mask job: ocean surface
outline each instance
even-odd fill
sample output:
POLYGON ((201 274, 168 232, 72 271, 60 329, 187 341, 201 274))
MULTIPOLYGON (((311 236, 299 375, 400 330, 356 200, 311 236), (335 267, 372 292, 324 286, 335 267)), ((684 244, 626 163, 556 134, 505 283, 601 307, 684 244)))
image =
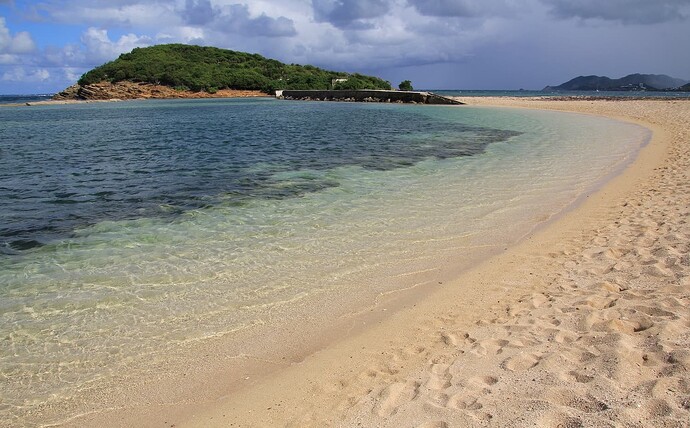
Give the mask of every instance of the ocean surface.
POLYGON ((690 92, 652 91, 550 91, 528 90, 454 90, 442 89, 444 90, 429 90, 443 96, 482 97, 489 97, 493 96, 502 97, 508 96, 509 97, 595 97, 630 98, 690 98, 690 92))
POLYGON ((0 116, 0 420, 21 425, 48 418, 67 401, 93 394, 94 388, 107 388, 124 366, 129 374, 144 376, 151 364, 171 365, 184 346, 289 319, 292 308, 306 311, 318 303, 319 311, 339 317, 361 305, 372 305, 379 295, 413 287, 425 287, 458 266, 465 266, 516 242, 540 224, 552 218, 626 166, 649 137, 649 132, 638 126, 585 115, 510 109, 344 103, 292 102, 269 99, 214 99, 210 100, 165 100, 30 107, 3 107, 0 116))
POLYGON ((47 101, 52 99, 53 94, 22 94, 18 95, 0 95, 0 105, 11 104, 20 104, 30 102, 43 101, 47 101))

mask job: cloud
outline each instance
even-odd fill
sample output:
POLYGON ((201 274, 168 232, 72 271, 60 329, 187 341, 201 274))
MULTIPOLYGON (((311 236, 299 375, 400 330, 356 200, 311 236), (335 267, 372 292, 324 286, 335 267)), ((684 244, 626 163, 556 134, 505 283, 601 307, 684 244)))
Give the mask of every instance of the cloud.
POLYGON ((471 17, 477 15, 477 8, 472 1, 464 0, 409 0, 409 4, 413 6, 421 14, 427 16, 450 17, 471 17))
POLYGON ((85 65, 100 65, 100 63, 106 62, 114 59, 122 53, 128 52, 137 47, 144 47, 153 44, 153 40, 147 36, 139 36, 131 33, 123 35, 116 41, 110 40, 107 30, 89 27, 82 35, 80 39, 84 47, 85 65))
POLYGON ((243 4, 234 4, 220 8, 220 13, 216 20, 216 24, 214 28, 225 33, 235 33, 244 36, 287 37, 293 36, 297 34, 293 20, 283 17, 274 18, 267 16, 264 12, 255 18, 251 18, 248 6, 243 4))
POLYGON ((618 21, 625 24, 653 24, 677 20, 687 19, 690 13, 690 0, 608 0, 604 1, 598 0, 543 0, 550 8, 553 15, 559 18, 567 19, 571 18, 590 19, 598 19, 608 21, 618 21))
POLYGON ((207 24, 213 20, 218 12, 214 9, 209 0, 186 0, 185 4, 185 8, 181 15, 184 21, 188 24, 194 26, 198 26, 207 24))
POLYGON ((690 16, 690 0, 286 0, 64 0, 16 1, 0 0, 4 20, 0 17, 0 80, 23 75, 14 67, 21 67, 26 78, 38 79, 43 75, 36 70, 50 70, 49 79, 28 85, 31 91, 47 88, 61 89, 74 82, 79 75, 136 47, 162 43, 191 43, 256 53, 288 63, 312 64, 329 69, 375 74, 390 80, 412 79, 419 87, 537 87, 566 80, 577 74, 623 75, 634 72, 664 73, 686 78, 690 59, 679 54, 690 34, 686 19, 690 16))
POLYGON ((366 28, 370 27, 364 21, 382 16, 390 11, 391 6, 388 0, 312 0, 312 6, 315 20, 318 22, 327 22, 338 28, 344 28, 353 27, 366 28))
POLYGON ((210 0, 185 0, 185 6, 179 13, 180 17, 187 25, 220 32, 227 34, 237 34, 241 36, 286 37, 297 35, 293 20, 281 16, 277 18, 270 17, 263 12, 256 17, 252 17, 247 4, 233 4, 222 6, 213 6, 210 0))
POLYGON ((18 32, 13 37, 6 25, 5 17, 0 17, 0 54, 6 55, 9 54, 28 54, 33 52, 36 48, 35 44, 28 32, 18 32))
POLYGON ((17 66, 4 72, 0 80, 12 82, 41 82, 46 81, 52 77, 48 70, 41 68, 29 68, 21 67, 17 66))
POLYGON ((117 27, 128 28, 154 28, 163 26, 178 25, 179 21, 175 13, 175 2, 169 2, 158 0, 149 1, 131 0, 114 0, 110 1, 96 0, 46 0, 27 7, 23 13, 34 20, 53 24, 58 23, 77 25, 95 26, 107 28, 117 27))
POLYGON ((91 27, 82 32, 79 42, 65 45, 60 47, 56 46, 47 46, 40 57, 35 60, 47 66, 71 69, 73 74, 75 69, 84 69, 94 67, 115 59, 122 53, 128 52, 137 47, 151 46, 155 42, 151 37, 132 34, 126 34, 115 40, 111 40, 107 30, 91 27))
POLYGON ((472 0, 407 0, 408 4, 416 9, 422 16, 430 16, 444 18, 472 18, 488 16, 510 16, 514 17, 526 10, 531 9, 531 1, 524 1, 520 2, 519 7, 514 0, 494 0, 490 1, 472 0))

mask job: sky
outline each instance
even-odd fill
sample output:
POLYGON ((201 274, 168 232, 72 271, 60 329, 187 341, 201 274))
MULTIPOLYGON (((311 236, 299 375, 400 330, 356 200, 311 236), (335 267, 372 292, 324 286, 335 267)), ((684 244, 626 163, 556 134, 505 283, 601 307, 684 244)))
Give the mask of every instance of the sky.
POLYGON ((372 74, 390 81, 394 86, 407 79, 418 89, 541 89, 547 85, 557 85, 580 75, 604 75, 615 78, 634 73, 665 74, 690 81, 690 0, 167 0, 0 0, 0 94, 53 93, 75 83, 83 73, 137 47, 166 43, 183 43, 210 46, 261 54, 287 63, 310 64, 332 70, 372 74))

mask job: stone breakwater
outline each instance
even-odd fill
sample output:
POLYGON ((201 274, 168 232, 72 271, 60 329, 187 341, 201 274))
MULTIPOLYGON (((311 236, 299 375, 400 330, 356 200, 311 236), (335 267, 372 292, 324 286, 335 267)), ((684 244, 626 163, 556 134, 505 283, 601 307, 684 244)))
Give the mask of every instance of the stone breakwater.
POLYGON ((278 99, 293 100, 322 101, 361 102, 374 102, 397 103, 450 105, 460 105, 465 103, 449 98, 445 97, 429 92, 403 91, 381 90, 280 90, 275 92, 278 99))

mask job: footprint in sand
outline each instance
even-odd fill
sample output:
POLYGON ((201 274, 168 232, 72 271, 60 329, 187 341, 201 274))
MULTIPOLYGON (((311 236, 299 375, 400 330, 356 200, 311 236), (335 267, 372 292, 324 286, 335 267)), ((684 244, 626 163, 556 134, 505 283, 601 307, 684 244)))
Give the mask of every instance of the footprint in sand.
POLYGON ((594 378, 595 377, 582 373, 578 372, 574 370, 570 370, 567 374, 562 376, 564 380, 570 381, 574 380, 579 383, 587 383, 591 382, 594 378))
POLYGON ((552 427, 567 428, 581 428, 585 426, 581 420, 581 419, 558 412, 554 414, 547 414, 540 418, 538 426, 552 427))
POLYGON ((483 340, 474 344, 472 352, 480 356, 489 355, 496 355, 502 352, 504 347, 508 345, 510 342, 506 340, 502 339, 486 339, 488 340, 483 340))
POLYGON ((417 426, 416 428, 448 428, 449 426, 446 422, 442 421, 429 421, 417 426))
POLYGON ((400 405, 413 400, 418 396, 419 392, 420 383, 415 381, 409 381, 404 383, 395 383, 384 388, 381 392, 379 396, 380 401, 374 409, 377 414, 382 417, 388 417, 396 413, 400 405))
POLYGON ((459 393, 449 398, 447 406, 449 408, 463 410, 479 410, 483 408, 483 405, 479 402, 479 398, 465 393, 459 393))
POLYGON ((542 358, 535 354, 527 353, 523 353, 507 359, 502 362, 501 367, 507 370, 515 372, 528 370, 538 365, 542 358))
POLYGON ((452 376, 449 371, 449 365, 445 364, 433 364, 430 370, 430 374, 429 378, 425 384, 428 389, 435 390, 442 390, 447 388, 451 386, 452 376))
POLYGON ((487 386, 495 385, 500 380, 496 377, 492 376, 479 376, 473 377, 468 379, 467 384, 479 388, 484 388, 487 386))

